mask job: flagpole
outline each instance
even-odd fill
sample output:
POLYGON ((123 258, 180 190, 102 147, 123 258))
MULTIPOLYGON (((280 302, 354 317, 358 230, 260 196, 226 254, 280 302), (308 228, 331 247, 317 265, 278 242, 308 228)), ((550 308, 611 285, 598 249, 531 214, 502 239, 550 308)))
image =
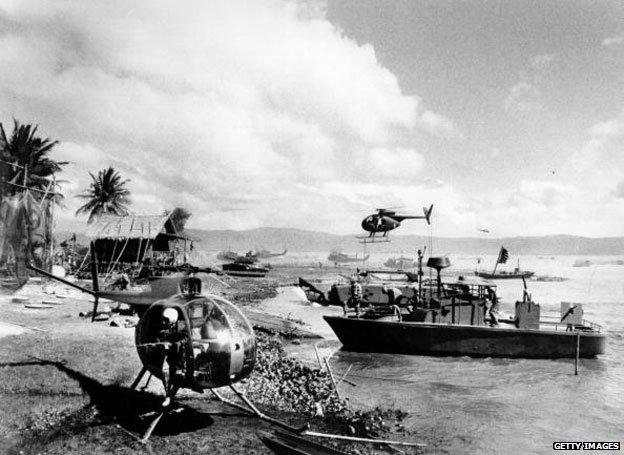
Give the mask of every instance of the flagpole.
POLYGON ((495 274, 497 267, 498 264, 501 258, 502 248, 504 247, 501 247, 501 251, 500 249, 499 254, 497 260, 496 260, 494 268, 492 274, 493 275, 495 274))

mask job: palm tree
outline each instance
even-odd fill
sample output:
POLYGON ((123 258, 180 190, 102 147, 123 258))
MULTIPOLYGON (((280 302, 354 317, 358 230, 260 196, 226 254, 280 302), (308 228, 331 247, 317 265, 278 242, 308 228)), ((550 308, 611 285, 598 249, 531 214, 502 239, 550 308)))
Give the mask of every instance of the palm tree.
POLYGON ((83 194, 77 196, 77 197, 89 200, 77 210, 75 214, 89 214, 88 223, 90 223, 96 218, 106 214, 121 215, 127 215, 128 211, 127 207, 130 202, 129 196, 131 192, 126 188, 126 184, 130 180, 122 180, 120 175, 114 168, 110 167, 99 171, 97 176, 89 173, 92 179, 90 186, 83 194))
MULTIPOLYGON (((181 207, 177 207, 170 213, 169 218, 173 225, 174 229, 177 233, 181 233, 184 231, 187 220, 192 216, 192 213, 186 209, 181 207)), ((165 214, 169 214, 167 211, 165 214)))
POLYGON ((48 138, 41 138, 35 135, 38 127, 27 124, 23 125, 14 119, 14 128, 9 138, 6 134, 3 126, 0 122, 0 158, 3 162, 0 165, 0 183, 3 194, 14 194, 23 190, 18 185, 23 185, 27 187, 45 191, 50 189, 50 177, 61 171, 63 166, 69 163, 52 160, 47 154, 59 143, 48 138))

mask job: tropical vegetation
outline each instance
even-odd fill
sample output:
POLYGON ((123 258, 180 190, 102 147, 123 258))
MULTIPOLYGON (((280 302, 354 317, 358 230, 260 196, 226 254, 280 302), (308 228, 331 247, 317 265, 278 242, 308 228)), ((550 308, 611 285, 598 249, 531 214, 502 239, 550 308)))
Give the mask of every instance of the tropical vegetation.
POLYGON ((35 197, 41 197, 48 192, 55 192, 57 188, 52 188, 55 176, 68 163, 51 159, 49 155, 58 142, 47 138, 42 138, 37 135, 38 126, 29 124, 23 124, 14 119, 13 130, 9 136, 0 122, 0 195, 12 195, 22 191, 26 188, 35 190, 35 197))
POLYGON ((174 208, 169 217, 172 223, 174 228, 177 233, 181 233, 184 231, 187 220, 192 216, 192 213, 186 209, 181 207, 174 208))
POLYGON ((90 173, 92 180, 88 189, 77 197, 88 200, 76 212, 77 215, 82 214, 89 214, 87 223, 91 223, 96 219, 106 214, 113 215, 127 215, 130 202, 130 192, 126 186, 129 180, 122 180, 121 174, 112 167, 106 169, 100 170, 97 175, 90 173))

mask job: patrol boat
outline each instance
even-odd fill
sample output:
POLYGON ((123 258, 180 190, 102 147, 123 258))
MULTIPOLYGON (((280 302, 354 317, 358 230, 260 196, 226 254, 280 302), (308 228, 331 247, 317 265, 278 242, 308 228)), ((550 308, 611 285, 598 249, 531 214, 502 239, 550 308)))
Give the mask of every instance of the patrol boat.
MULTIPOLYGON (((560 317, 550 320, 541 317, 540 305, 533 301, 525 286, 522 300, 515 303, 515 316, 510 318, 497 318, 498 300, 493 282, 476 277, 463 277, 442 283, 439 271, 451 265, 447 257, 430 257, 426 265, 437 270, 437 283, 419 281, 419 285, 411 298, 396 298, 396 294, 386 292, 389 300, 386 305, 372 306, 361 314, 340 316, 323 316, 347 351, 378 352, 405 354, 440 355, 465 355, 475 357, 566 358, 580 357, 592 358, 605 352, 605 335, 599 325, 583 320, 582 304, 573 305, 562 303, 560 317)), ((418 274, 422 279, 422 269, 418 274)))

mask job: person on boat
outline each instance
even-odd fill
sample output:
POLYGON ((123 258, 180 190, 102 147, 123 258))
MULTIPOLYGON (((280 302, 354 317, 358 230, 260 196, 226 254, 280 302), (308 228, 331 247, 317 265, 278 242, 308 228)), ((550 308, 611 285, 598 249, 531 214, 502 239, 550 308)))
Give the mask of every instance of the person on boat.
POLYGON ((489 308, 488 312, 490 317, 490 326, 498 326, 498 321, 497 317, 499 305, 498 304, 498 298, 495 291, 491 287, 487 286, 486 289, 486 301, 489 305, 489 308))
POLYGON ((360 317, 359 316, 360 312, 360 307, 363 294, 361 285, 356 278, 350 278, 350 296, 348 300, 343 304, 344 315, 347 315, 348 307, 351 306, 355 308, 356 316, 360 317))
POLYGON ((387 295, 388 297, 388 305, 391 306, 395 306, 398 301, 402 295, 401 291, 397 288, 395 287, 391 287, 383 286, 382 289, 382 294, 387 295))

